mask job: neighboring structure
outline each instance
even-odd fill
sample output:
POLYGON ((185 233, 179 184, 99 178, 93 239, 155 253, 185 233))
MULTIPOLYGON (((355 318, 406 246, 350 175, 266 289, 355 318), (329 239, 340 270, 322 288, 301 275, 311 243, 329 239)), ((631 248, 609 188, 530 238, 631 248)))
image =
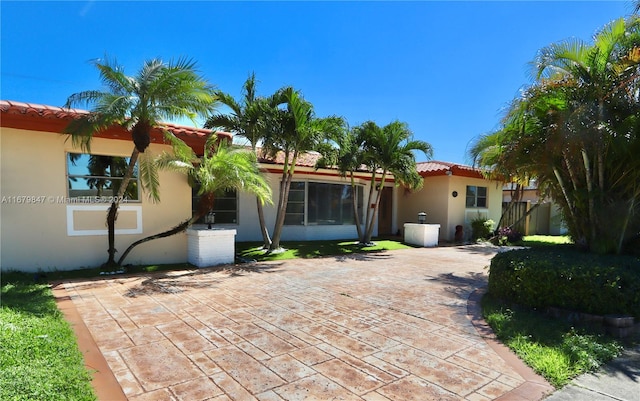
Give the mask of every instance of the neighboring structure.
POLYGON ((497 223, 501 216, 502 196, 502 182, 486 179, 480 170, 469 166, 451 163, 435 161, 418 163, 417 170, 424 179, 424 185, 422 189, 414 192, 404 189, 398 196, 397 202, 402 205, 397 219, 402 223, 409 222, 417 222, 419 212, 426 212, 426 223, 440 224, 440 240, 447 241, 455 241, 456 226, 463 226, 464 239, 469 239, 471 232, 470 222, 479 218, 492 219, 497 223))
POLYGON ((536 182, 532 180, 529 185, 522 188, 521 198, 509 209, 509 205, 511 201, 516 184, 512 183, 505 184, 503 188, 503 212, 506 212, 502 226, 509 226, 521 220, 521 222, 513 227, 525 235, 563 235, 567 233, 567 229, 562 218, 560 210, 556 204, 551 200, 540 196, 536 182), (520 218, 531 210, 529 215, 522 220, 520 218))

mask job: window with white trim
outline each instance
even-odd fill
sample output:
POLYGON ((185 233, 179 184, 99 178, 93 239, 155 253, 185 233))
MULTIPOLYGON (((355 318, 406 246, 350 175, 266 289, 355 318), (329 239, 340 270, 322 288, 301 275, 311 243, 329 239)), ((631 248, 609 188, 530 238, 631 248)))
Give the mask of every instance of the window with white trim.
POLYGON ((470 207, 487 208, 487 187, 475 186, 466 186, 466 207, 470 207))
MULTIPOLYGON (((355 223, 352 200, 352 191, 350 185, 341 184, 310 182, 291 182, 285 218, 285 225, 351 225, 355 223)), ((362 216, 363 202, 363 186, 356 186, 357 209, 360 217, 362 216)))
MULTIPOLYGON (((127 170, 130 158, 125 157, 79 153, 67 153, 67 169, 68 197, 83 203, 104 203, 116 196, 119 190, 124 176, 127 170)), ((139 191, 138 165, 136 165, 131 179, 124 194, 124 201, 136 201, 140 200, 139 191)))

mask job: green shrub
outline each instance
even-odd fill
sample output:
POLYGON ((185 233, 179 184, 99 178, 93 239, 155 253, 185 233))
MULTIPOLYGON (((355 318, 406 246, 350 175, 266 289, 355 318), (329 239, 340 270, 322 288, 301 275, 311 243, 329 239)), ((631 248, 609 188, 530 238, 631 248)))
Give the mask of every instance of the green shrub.
POLYGON ((525 306, 537 308, 557 307, 574 311, 601 315, 610 314, 628 314, 640 319, 640 258, 629 256, 598 255, 580 252, 569 246, 565 247, 556 246, 548 248, 525 249, 506 252, 497 255, 492 259, 489 272, 488 291, 492 296, 525 306))
POLYGON ((479 217, 471 221, 472 234, 471 236, 472 241, 475 241, 479 239, 488 239, 491 235, 495 223, 493 220, 482 217, 479 217))

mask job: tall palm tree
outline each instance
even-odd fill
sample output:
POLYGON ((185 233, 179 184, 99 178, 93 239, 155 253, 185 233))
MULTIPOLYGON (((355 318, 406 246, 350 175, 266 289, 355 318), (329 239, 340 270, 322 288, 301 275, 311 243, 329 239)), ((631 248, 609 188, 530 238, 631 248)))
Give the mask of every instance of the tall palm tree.
MULTIPOLYGON (((215 93, 221 103, 230 108, 230 113, 226 114, 218 113, 208 118, 204 126, 211 129, 223 129, 234 133, 245 138, 249 141, 253 152, 256 153, 257 147, 261 141, 265 134, 265 112, 268 108, 267 99, 256 96, 256 82, 255 73, 251 73, 243 85, 243 95, 240 101, 236 100, 230 95, 221 91, 216 91, 215 93)), ((263 206, 263 202, 258 198, 256 198, 256 204, 261 232, 265 249, 269 249, 271 243, 271 239, 265 222, 263 206)))
MULTIPOLYGON (((216 99, 212 92, 213 88, 207 82, 197 71, 195 62, 188 59, 180 59, 174 62, 166 63, 158 59, 145 61, 136 76, 128 76, 117 62, 108 59, 94 62, 104 86, 104 90, 89 90, 70 95, 64 107, 85 106, 92 107, 89 114, 72 121, 63 132, 71 135, 72 143, 89 153, 93 136, 113 126, 120 126, 131 133, 134 145, 127 170, 124 175, 121 185, 107 214, 108 237, 109 244, 107 266, 115 266, 115 226, 120 200, 124 194, 133 175, 140 153, 144 154, 150 144, 151 130, 162 126, 162 121, 186 117, 194 122, 198 114, 206 115, 213 111, 216 104, 216 99)), ((148 154, 140 160, 140 181, 153 201, 159 200, 157 171, 153 167, 153 157, 148 154)), ((164 135, 172 135, 166 131, 164 135)))
POLYGON ((156 159, 157 168, 186 173, 190 184, 198 186, 199 203, 193 216, 167 231, 138 240, 129 246, 118 260, 119 266, 134 247, 154 239, 164 238, 184 231, 213 209, 216 192, 232 190, 255 194, 260 203, 272 203, 270 187, 260 172, 255 152, 219 141, 216 135, 210 135, 205 145, 204 154, 201 158, 197 157, 192 149, 176 138, 172 140, 175 151, 171 154, 165 152, 156 159))
POLYGON ((355 177, 356 172, 363 169, 364 147, 364 138, 356 133, 355 129, 351 129, 345 124, 344 128, 336 132, 336 135, 327 138, 327 140, 318 147, 318 151, 322 156, 317 162, 315 167, 320 168, 335 167, 343 178, 349 176, 354 220, 356 228, 358 239, 363 238, 363 233, 360 216, 358 209, 357 187, 355 177))
POLYGON ((373 209, 368 207, 365 219, 365 229, 360 241, 363 245, 371 242, 375 222, 381 197, 382 190, 386 177, 391 174, 394 176, 397 186, 401 184, 410 189, 418 189, 422 187, 423 181, 416 168, 415 151, 420 151, 428 158, 432 157, 433 151, 431 145, 427 142, 413 139, 413 135, 406 123, 395 121, 381 128, 374 121, 368 121, 355 128, 356 135, 362 139, 363 147, 362 161, 367 167, 371 175, 370 181, 369 200, 368 204, 374 205, 373 209), (381 175, 378 183, 377 174, 381 175))
POLYGON ((328 135, 333 135, 344 126, 345 122, 341 117, 334 116, 323 118, 316 117, 312 104, 303 99, 302 95, 291 87, 284 87, 271 97, 270 104, 284 105, 284 107, 269 108, 269 115, 266 126, 267 132, 264 142, 264 151, 274 159, 280 152, 284 157, 284 163, 280 183, 278 203, 272 241, 269 251, 272 252, 280 249, 280 240, 285 218, 289 192, 298 158, 302 154, 308 151, 315 150, 319 143, 328 135))
POLYGON ((603 252, 620 252, 629 234, 640 227, 639 211, 638 172, 640 164, 637 154, 640 143, 639 137, 640 105, 637 94, 640 89, 640 19, 635 15, 626 20, 622 19, 611 22, 595 35, 592 43, 574 40, 556 43, 541 49, 533 64, 536 82, 514 102, 500 130, 481 139, 473 150, 477 160, 486 165, 493 164, 503 171, 511 171, 518 176, 535 177, 541 187, 548 190, 562 207, 569 230, 575 241, 594 251, 603 252))

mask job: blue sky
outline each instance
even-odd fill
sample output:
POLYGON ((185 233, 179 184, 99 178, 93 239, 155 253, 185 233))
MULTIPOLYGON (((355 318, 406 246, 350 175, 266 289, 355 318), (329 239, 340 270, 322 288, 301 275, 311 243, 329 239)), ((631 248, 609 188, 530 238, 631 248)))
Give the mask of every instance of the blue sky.
POLYGON ((258 93, 267 96, 286 84, 301 90, 305 98, 314 104, 317 116, 342 115, 352 127, 370 119, 382 126, 397 119, 408 123, 416 138, 427 141, 434 147, 434 160, 468 163, 467 148, 473 139, 497 128, 504 110, 522 87, 530 82, 529 63, 541 47, 572 37, 589 41, 596 31, 610 21, 630 14, 632 1, 439 2, 431 1, 401 2, 247 2, 92 1, 38 2, 2 0, 0 5, 1 25, 1 78, 0 95, 1 99, 62 106, 71 93, 100 88, 97 71, 90 61, 107 55, 117 59, 128 74, 134 74, 145 59, 157 57, 168 60, 186 56, 197 61, 201 71, 216 87, 237 97, 248 74, 254 70, 259 81, 258 93))

